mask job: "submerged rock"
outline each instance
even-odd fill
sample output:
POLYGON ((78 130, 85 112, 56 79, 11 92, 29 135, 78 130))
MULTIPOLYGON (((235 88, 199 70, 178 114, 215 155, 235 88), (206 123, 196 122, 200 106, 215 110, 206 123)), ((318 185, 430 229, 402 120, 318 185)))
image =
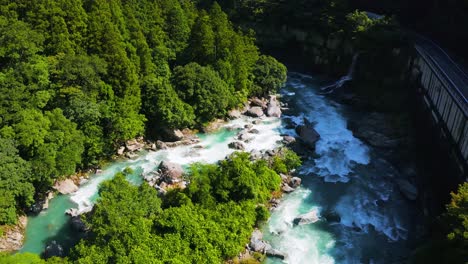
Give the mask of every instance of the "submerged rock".
POLYGON ((293 220, 293 223, 296 225, 302 225, 314 223, 320 220, 319 213, 317 209, 314 209, 308 213, 301 215, 297 217, 293 220))
POLYGON ((86 225, 83 221, 81 217, 82 216, 75 216, 71 218, 71 222, 70 223, 72 228, 77 231, 80 232, 84 232, 88 231, 88 229, 86 225))
POLYGON ((58 181, 57 181, 53 187, 56 190, 62 194, 70 194, 77 191, 79 189, 71 179, 64 179, 66 180, 58 181))

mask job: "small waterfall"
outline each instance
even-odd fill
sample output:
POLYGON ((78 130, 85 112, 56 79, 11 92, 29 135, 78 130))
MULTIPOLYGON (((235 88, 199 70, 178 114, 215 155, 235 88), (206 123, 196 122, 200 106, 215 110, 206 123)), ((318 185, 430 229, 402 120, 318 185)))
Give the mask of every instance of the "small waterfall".
POLYGON ((353 79, 354 72, 356 65, 357 60, 359 56, 359 53, 355 53, 352 60, 352 63, 347 74, 339 79, 339 80, 332 84, 321 88, 321 89, 323 92, 323 94, 328 94, 333 92, 337 89, 342 87, 345 83, 353 79))

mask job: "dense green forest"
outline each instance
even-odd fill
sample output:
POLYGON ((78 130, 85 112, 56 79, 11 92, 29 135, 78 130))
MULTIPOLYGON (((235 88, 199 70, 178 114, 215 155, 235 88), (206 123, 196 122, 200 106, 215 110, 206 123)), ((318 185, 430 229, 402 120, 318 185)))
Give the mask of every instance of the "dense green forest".
POLYGON ((239 29, 233 25, 217 3, 211 4, 204 9, 198 8, 196 2, 185 0, 138 1, 102 0, 61 0, 17 1, 1 0, 0 6, 0 224, 15 224, 17 211, 28 207, 36 194, 45 192, 56 179, 98 164, 100 160, 113 154, 116 147, 126 140, 142 135, 152 138, 158 137, 165 128, 199 127, 217 117, 223 117, 228 109, 241 105, 249 96, 275 91, 285 80, 286 68, 274 59, 261 54, 255 44, 255 37, 252 31, 239 29))
MULTIPOLYGON (((232 258, 242 252, 251 235, 254 226, 268 219, 269 212, 265 205, 274 191, 279 191, 281 179, 278 173, 294 169, 301 164, 300 159, 291 151, 286 150, 271 159, 251 161, 249 153, 235 153, 225 160, 216 165, 193 164, 190 169, 189 178, 190 184, 185 190, 173 189, 160 199, 156 190, 145 183, 140 186, 134 186, 125 179, 124 173, 117 174, 115 178, 102 184, 99 191, 100 197, 92 213, 87 215, 86 222, 91 229, 89 237, 78 244, 67 259, 54 258, 48 259, 47 263, 122 263, 219 263, 228 258, 232 258)), ((1 263, 46 263, 34 255, 26 253, 22 254, 0 256, 1 263)))

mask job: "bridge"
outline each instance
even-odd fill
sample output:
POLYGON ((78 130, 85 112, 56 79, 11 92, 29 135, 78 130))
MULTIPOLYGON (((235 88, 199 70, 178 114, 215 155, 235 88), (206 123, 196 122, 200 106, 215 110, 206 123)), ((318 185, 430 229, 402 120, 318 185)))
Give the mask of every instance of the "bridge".
POLYGON ((430 40, 421 36, 414 35, 414 42, 416 51, 416 55, 411 64, 413 76, 420 78, 420 88, 418 91, 423 97, 423 101, 431 115, 434 122, 439 131, 442 138, 447 141, 450 147, 450 154, 457 164, 462 175, 467 179, 468 167, 468 76, 464 70, 455 62, 450 57, 445 51, 436 44, 430 40))

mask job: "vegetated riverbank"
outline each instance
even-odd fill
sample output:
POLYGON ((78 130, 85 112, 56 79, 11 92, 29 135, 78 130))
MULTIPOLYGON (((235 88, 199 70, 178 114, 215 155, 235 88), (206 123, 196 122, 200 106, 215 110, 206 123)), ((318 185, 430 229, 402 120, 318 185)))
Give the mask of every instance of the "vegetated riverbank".
MULTIPOLYGON (((194 137, 177 142, 156 142, 158 152, 141 149, 143 155, 133 156, 140 151, 129 146, 134 151, 130 160, 123 160, 119 159, 105 167, 90 177, 89 181, 83 183, 78 191, 69 195, 60 195, 52 200, 47 210, 32 218, 27 230, 27 242, 20 252, 30 252, 41 253, 44 249, 45 245, 55 240, 62 245, 65 251, 74 244, 79 237, 75 235, 76 231, 74 226, 69 224, 69 217, 64 214, 67 209, 78 206, 79 211, 84 211, 97 200, 97 186, 106 179, 110 179, 118 172, 128 167, 132 168, 134 172, 126 177, 132 182, 139 185, 142 181, 142 173, 149 179, 154 176, 151 172, 156 171, 160 161, 167 160, 181 164, 185 166, 195 162, 214 163, 220 160, 237 149, 248 151, 273 149, 282 140, 279 129, 281 122, 276 116, 281 113, 281 104, 273 96, 270 100, 252 99, 250 106, 240 111, 232 111, 233 120, 221 124, 215 133, 199 134, 196 141, 194 137), (253 117, 241 116, 241 112, 245 112, 253 117)), ((252 154, 259 155, 258 151, 252 154)))

